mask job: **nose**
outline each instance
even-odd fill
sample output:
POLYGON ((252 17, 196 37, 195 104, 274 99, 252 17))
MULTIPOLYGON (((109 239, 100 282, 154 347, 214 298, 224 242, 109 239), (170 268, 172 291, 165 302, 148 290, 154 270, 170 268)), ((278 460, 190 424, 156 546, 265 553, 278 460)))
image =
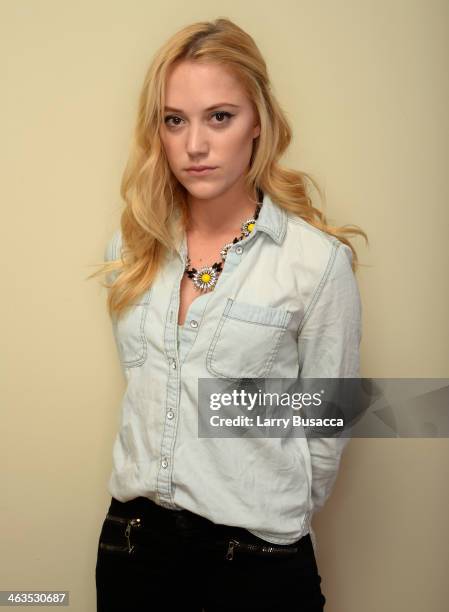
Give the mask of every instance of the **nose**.
POLYGON ((198 157, 196 156, 207 154, 209 149, 209 145, 207 135, 207 130, 200 125, 196 124, 191 124, 187 130, 186 143, 186 150, 189 155, 193 157, 198 157))

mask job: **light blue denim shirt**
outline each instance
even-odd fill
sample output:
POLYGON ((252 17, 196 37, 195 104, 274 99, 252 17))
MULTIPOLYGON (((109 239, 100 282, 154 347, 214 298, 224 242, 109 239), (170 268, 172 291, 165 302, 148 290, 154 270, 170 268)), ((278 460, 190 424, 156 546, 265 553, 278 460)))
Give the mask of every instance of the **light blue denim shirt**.
MULTIPOLYGON (((113 465, 107 491, 122 503, 142 495, 167 508, 189 510, 217 523, 242 527, 271 543, 290 544, 310 531, 315 547, 315 537, 310 523, 313 513, 324 505, 334 484, 342 452, 349 438, 223 438, 198 436, 198 378, 236 378, 359 377, 359 348, 361 337, 361 302, 357 283, 351 267, 352 251, 343 243, 278 207, 266 193, 252 234, 230 248, 215 289, 196 298, 189 307, 184 326, 178 326, 179 291, 186 260, 186 236, 180 231, 176 249, 168 258, 151 288, 112 326, 126 385, 121 407, 121 423, 113 446, 113 465)), ((117 229, 106 247, 105 261, 120 258, 121 234, 117 229)))

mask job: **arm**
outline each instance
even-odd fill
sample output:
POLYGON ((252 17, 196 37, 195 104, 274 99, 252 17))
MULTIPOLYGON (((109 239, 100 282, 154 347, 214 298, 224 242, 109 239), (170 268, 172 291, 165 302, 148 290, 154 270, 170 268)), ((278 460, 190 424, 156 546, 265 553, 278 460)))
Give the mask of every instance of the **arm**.
MULTIPOLYGON (((121 238, 121 230, 117 229, 110 238, 107 243, 104 252, 104 261, 108 262, 116 260, 120 258, 122 241, 121 238)), ((115 317, 112 317, 111 323, 113 335, 119 357, 120 355, 120 345, 117 334, 117 322, 115 317)), ((111 271, 106 275, 106 279, 109 284, 112 284, 117 277, 119 273, 118 271, 111 271)))
MULTIPOLYGON (((359 378, 359 348, 361 337, 361 301, 357 283, 351 267, 352 257, 351 249, 343 243, 336 243, 332 250, 328 265, 298 333, 298 348, 300 368, 300 378, 359 378)), ((311 458, 312 472, 312 499, 315 511, 320 510, 328 499, 337 476, 341 455, 350 438, 332 437, 334 438, 308 438, 308 444, 311 458)))

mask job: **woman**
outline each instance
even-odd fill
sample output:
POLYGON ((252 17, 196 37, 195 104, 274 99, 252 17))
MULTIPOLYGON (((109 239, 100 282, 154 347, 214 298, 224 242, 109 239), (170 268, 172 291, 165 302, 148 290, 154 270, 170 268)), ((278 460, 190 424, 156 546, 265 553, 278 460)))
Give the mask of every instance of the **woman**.
POLYGON ((191 610, 208 612, 242 610, 322 610, 325 601, 316 564, 311 518, 329 496, 344 445, 341 439, 293 437, 239 437, 199 436, 199 379, 233 381, 242 379, 359 376, 360 298, 354 275, 357 258, 346 234, 365 234, 357 229, 331 227, 307 194, 304 173, 282 168, 277 161, 291 140, 290 127, 270 88, 266 65, 252 38, 228 19, 191 24, 172 37, 157 53, 147 74, 141 94, 133 147, 120 189, 126 205, 119 229, 107 245, 104 270, 109 276, 108 306, 127 387, 123 400, 121 425, 113 448, 113 468, 108 487, 112 500, 100 534, 96 572, 98 611, 191 610))

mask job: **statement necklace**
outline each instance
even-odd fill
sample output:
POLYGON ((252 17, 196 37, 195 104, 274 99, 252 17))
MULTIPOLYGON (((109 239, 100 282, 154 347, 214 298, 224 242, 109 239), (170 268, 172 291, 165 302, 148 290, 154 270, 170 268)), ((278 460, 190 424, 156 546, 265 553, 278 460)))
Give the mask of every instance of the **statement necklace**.
POLYGON ((262 204, 258 203, 253 217, 246 220, 241 226, 242 233, 239 237, 235 237, 233 241, 224 245, 220 252, 222 261, 213 263, 211 266, 206 266, 199 269, 190 268, 190 258, 188 255, 185 271, 188 277, 192 280, 194 285, 199 291, 206 292, 214 288, 220 274, 229 249, 233 245, 249 235, 253 231, 255 223, 259 215, 262 204))

